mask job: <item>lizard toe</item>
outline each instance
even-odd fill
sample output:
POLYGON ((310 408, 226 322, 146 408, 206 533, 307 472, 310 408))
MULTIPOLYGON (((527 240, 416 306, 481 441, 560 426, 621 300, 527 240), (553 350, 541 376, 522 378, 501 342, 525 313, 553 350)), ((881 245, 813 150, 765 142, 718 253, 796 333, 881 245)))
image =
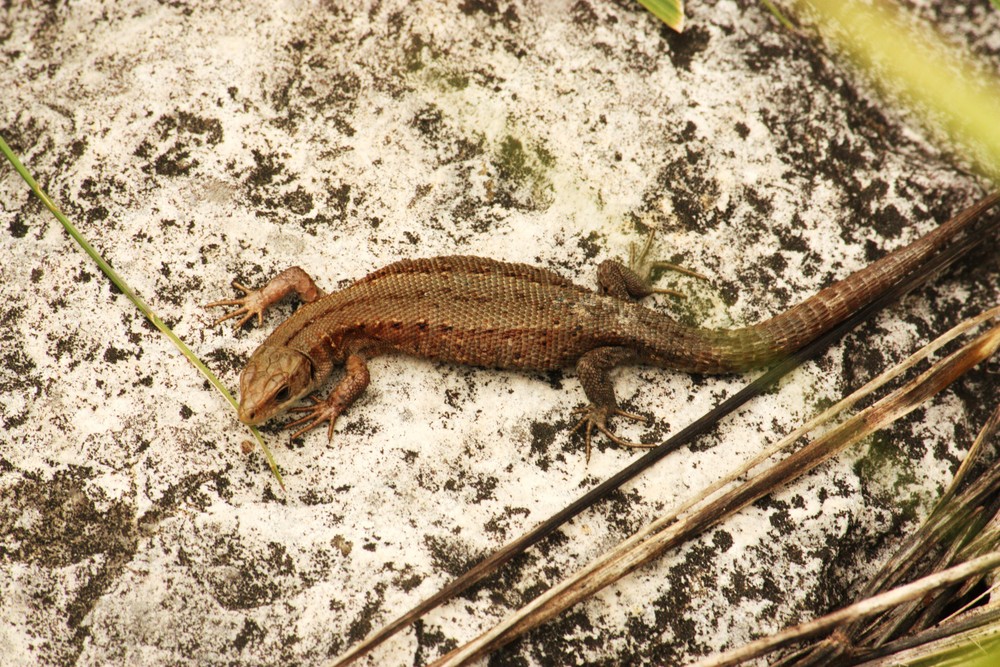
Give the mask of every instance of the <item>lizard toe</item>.
POLYGON ((311 394, 308 398, 312 401, 311 405, 292 408, 288 411, 304 414, 303 416, 286 424, 284 428, 290 428, 304 424, 304 426, 291 435, 292 440, 321 425, 325 422, 329 422, 328 433, 328 440, 332 442, 333 434, 336 421, 343 410, 343 406, 336 403, 319 399, 311 394))
POLYGON ((586 441, 585 448, 587 463, 590 458, 592 433, 596 430, 607 437, 611 441, 620 446, 634 448, 651 448, 657 445, 626 440, 616 435, 608 428, 607 420, 610 415, 620 416, 637 422, 649 423, 649 418, 644 416, 623 411, 618 408, 611 408, 604 406, 591 405, 576 408, 572 413, 582 415, 570 431, 571 435, 583 427, 586 441))

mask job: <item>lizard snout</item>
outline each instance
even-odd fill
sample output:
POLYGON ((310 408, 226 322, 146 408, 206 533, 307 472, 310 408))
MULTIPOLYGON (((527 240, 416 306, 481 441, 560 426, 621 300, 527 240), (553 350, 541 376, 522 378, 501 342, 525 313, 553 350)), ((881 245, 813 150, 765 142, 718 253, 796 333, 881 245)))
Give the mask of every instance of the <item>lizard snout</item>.
POLYGON ((253 421, 253 410, 246 410, 241 406, 238 412, 238 416, 241 421, 250 425, 253 421))
POLYGON ((241 422, 252 425, 256 423, 255 416, 256 411, 255 407, 241 404, 238 411, 238 417, 241 422))

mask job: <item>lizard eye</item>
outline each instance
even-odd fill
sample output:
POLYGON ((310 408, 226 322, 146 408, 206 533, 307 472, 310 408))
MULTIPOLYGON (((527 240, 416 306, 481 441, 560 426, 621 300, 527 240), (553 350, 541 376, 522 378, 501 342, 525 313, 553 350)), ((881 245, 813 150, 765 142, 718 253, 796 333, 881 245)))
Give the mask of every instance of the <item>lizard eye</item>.
POLYGON ((286 385, 281 388, 274 396, 274 400, 280 403, 285 401, 289 399, 290 393, 290 388, 286 385))

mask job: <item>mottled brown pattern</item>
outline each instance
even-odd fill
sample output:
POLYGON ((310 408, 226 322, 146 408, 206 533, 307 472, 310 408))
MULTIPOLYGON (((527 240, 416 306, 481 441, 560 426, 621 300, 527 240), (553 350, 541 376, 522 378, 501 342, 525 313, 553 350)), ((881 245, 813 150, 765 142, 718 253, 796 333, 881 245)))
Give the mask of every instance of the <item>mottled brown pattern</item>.
POLYGON ((300 433, 329 420, 331 432, 335 419, 368 386, 366 360, 377 354, 396 352, 457 363, 500 368, 551 370, 575 364, 591 406, 583 411, 588 437, 593 427, 622 443, 605 429, 608 415, 619 414, 608 372, 618 364, 639 363, 697 373, 733 372, 767 364, 802 347, 899 280, 1000 200, 996 194, 969 208, 926 235, 763 323, 739 329, 716 330, 688 327, 632 301, 649 293, 648 281, 617 262, 604 262, 598 270, 603 293, 591 292, 546 269, 470 256, 440 257, 401 261, 380 269, 340 291, 324 296, 300 269, 292 268, 245 298, 222 303, 242 305, 233 315, 259 316, 268 305, 293 290, 309 302, 279 326, 251 357, 241 380, 241 418, 250 423, 259 423, 281 412, 325 382, 336 366, 345 365, 346 373, 327 401, 314 403, 295 424, 306 424, 300 433))

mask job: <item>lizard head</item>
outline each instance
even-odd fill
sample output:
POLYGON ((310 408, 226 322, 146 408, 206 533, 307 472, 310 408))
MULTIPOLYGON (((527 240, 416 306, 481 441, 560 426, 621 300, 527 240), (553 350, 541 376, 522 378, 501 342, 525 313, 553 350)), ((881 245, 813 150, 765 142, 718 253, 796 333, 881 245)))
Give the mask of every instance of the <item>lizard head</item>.
POLYGON ((239 417, 244 423, 257 425, 282 412, 311 391, 314 387, 313 364, 308 356, 291 348, 263 346, 255 351, 241 375, 239 417))

